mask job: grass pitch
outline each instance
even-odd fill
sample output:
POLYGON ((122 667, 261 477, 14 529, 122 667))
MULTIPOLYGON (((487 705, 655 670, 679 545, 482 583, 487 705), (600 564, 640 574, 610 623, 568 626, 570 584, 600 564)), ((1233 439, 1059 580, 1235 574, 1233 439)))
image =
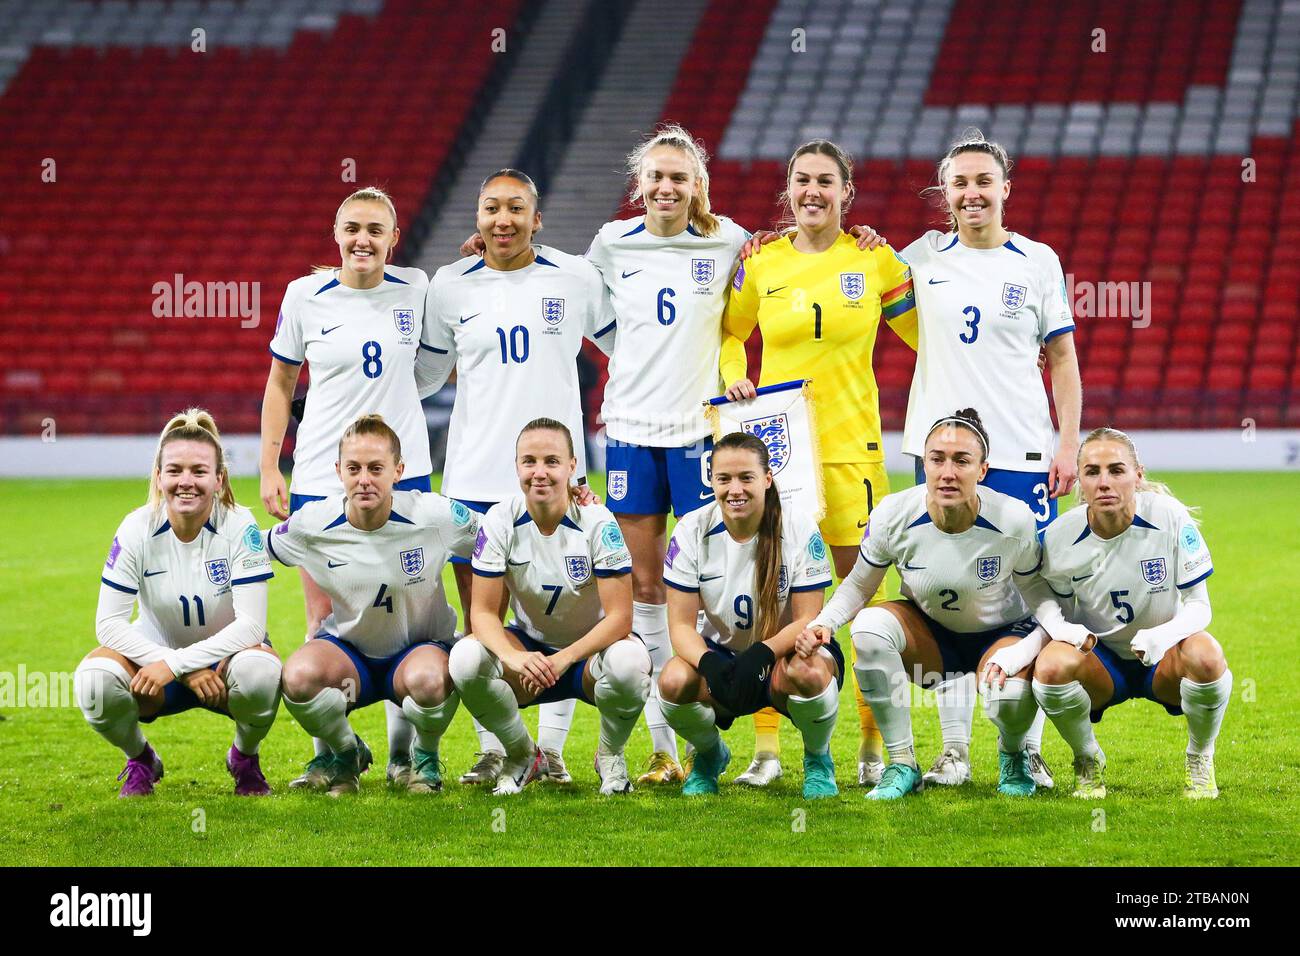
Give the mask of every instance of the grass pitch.
MULTIPOLYGON (((1289 577, 1300 538, 1300 474, 1174 474, 1169 480, 1182 501, 1199 506, 1217 570, 1209 584, 1216 615, 1210 629, 1223 644, 1237 682, 1216 753, 1221 799, 1193 803, 1181 797, 1185 723, 1147 702, 1131 701, 1109 711, 1097 732, 1107 754, 1109 798, 1093 804, 1072 800, 1070 753, 1049 723, 1043 743, 1059 789, 1016 802, 996 795, 995 732, 977 711, 972 749, 975 782, 958 790, 934 790, 895 804, 872 805, 854 785, 858 728, 852 676, 845 685, 833 749, 842 796, 808 804, 801 799, 800 739, 792 725, 782 722, 784 778, 759 793, 728 783, 752 755, 752 723, 743 719, 725 736, 734 754, 720 797, 688 800, 672 790, 641 790, 624 799, 601 798, 591 763, 598 728, 595 710, 579 704, 565 756, 576 780, 571 787, 534 786, 512 799, 453 783, 472 760, 476 741, 463 707, 442 744, 451 783, 440 796, 390 794, 383 785, 384 713, 378 705, 352 715, 377 757, 358 798, 338 800, 288 791, 286 784, 311 754, 309 740, 283 709, 262 750, 262 764, 276 792, 268 799, 235 799, 223 763, 233 727, 224 719, 200 710, 160 721, 145 729, 167 769, 152 799, 118 801, 114 779, 124 759, 86 726, 71 700, 34 697, 49 675, 68 675, 91 647, 100 567, 117 523, 146 496, 142 481, 4 481, 0 492, 0 864, 13 865, 950 865, 1295 865, 1300 859, 1296 811, 1300 777, 1290 710, 1300 694, 1296 649, 1300 599, 1289 577)), ((304 625, 297 571, 279 568, 271 586, 269 630, 284 657, 300 644, 304 625)), ((937 713, 919 691, 914 716, 919 761, 926 766, 940 747, 937 713)), ((639 764, 651 750, 643 722, 628 745, 629 763, 639 764)), ((236 481, 237 499, 251 506, 258 501, 255 481, 236 481)), ((907 487, 911 477, 895 476, 895 488, 907 487)))

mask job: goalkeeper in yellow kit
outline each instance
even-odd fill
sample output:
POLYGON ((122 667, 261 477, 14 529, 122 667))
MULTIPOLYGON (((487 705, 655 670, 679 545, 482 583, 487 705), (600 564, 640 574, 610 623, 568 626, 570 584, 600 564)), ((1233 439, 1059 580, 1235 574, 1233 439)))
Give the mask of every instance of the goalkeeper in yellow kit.
MULTIPOLYGON (((798 148, 788 164, 786 197, 797 230, 763 247, 762 252, 743 261, 734 278, 723 323, 721 374, 731 400, 753 398, 756 386, 747 379, 745 343, 757 324, 764 340, 760 385, 812 378, 827 512, 820 526, 840 579, 850 573, 870 510, 889 490, 883 455, 878 396, 871 360, 881 318, 914 350, 917 346, 915 298, 908 266, 888 245, 864 252, 840 225, 853 196, 852 163, 838 145, 817 139, 798 148)), ((763 787, 780 776, 778 714, 770 708, 755 714, 756 756, 738 782, 763 787)), ((858 783, 874 787, 883 771, 881 738, 869 708, 858 694, 862 739, 859 752, 858 783)), ((884 600, 883 585, 875 600, 884 600)))

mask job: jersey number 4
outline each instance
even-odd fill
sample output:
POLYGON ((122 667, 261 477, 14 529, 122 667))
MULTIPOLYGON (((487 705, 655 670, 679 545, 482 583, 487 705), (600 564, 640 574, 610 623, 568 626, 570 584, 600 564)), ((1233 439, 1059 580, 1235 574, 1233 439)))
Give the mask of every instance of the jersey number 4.
POLYGON ((378 592, 372 607, 384 607, 389 614, 393 613, 392 595, 386 596, 386 584, 382 584, 378 592))

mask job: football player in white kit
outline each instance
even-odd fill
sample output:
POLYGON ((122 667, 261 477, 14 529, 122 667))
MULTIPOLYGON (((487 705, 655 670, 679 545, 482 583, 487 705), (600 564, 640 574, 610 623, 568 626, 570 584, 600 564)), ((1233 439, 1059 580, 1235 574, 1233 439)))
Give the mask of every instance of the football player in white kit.
POLYGON ((360 773, 370 765, 371 753, 348 723, 347 712, 382 699, 398 704, 417 731, 407 789, 424 794, 442 789, 438 745, 457 708, 458 697, 447 673, 447 655, 454 639, 456 619, 443 590, 440 573, 450 553, 469 554, 478 529, 477 516, 462 505, 434 493, 392 490, 404 472, 399 438, 379 415, 363 415, 345 429, 338 446, 338 471, 345 492, 306 504, 266 536, 270 556, 285 565, 305 567, 331 598, 332 612, 322 624, 322 634, 299 648, 286 662, 283 679, 285 707, 308 733, 325 741, 329 749, 313 758, 304 774, 290 786, 327 791, 332 795, 358 792, 360 773))
POLYGON ((526 423, 516 443, 517 484, 523 491, 492 506, 482 521, 473 555, 472 636, 457 643, 450 657, 450 673, 469 711, 504 743, 507 758, 493 792, 512 795, 547 770, 547 754, 531 739, 520 717, 519 707, 551 701, 581 699, 599 709, 601 734, 594 761, 604 795, 631 792, 624 749, 649 693, 651 661, 643 642, 632 631, 631 559, 614 516, 601 504, 578 506, 568 492, 578 464, 572 434, 564 423, 545 417, 526 423), (508 583, 515 621, 504 627, 498 613, 508 583))
POLYGON ((1187 716, 1185 795, 1191 798, 1217 798, 1214 760, 1215 743, 1232 691, 1233 679, 1220 644, 1205 630, 1212 616, 1206 580, 1214 570, 1209 550, 1190 511, 1161 485, 1147 480, 1132 440, 1123 432, 1103 427, 1088 433, 1079 451, 1079 473, 1083 503, 1047 527, 1041 576, 1061 603, 1049 599, 1035 610, 1052 639, 1035 663, 1033 688, 1036 698, 1074 752, 1077 797, 1105 797, 1104 758, 1091 726, 1110 707, 1138 696, 1159 703, 1171 714, 1187 716))
POLYGON ((965 674, 979 674, 990 660, 1000 662, 1011 678, 985 688, 986 713, 999 730, 1000 792, 1015 796, 1033 795, 1036 785, 1030 775, 1024 739, 1037 708, 1029 681, 1031 660, 1044 640, 1016 583, 1037 573, 1041 551, 1032 514, 1024 503, 978 483, 987 469, 988 440, 975 410, 968 408, 934 422, 925 443, 926 484, 888 495, 878 503, 866 527, 857 564, 808 631, 823 641, 851 619, 859 687, 874 711, 891 759, 878 785, 866 795, 871 799, 897 799, 924 788, 916 762, 911 725, 911 682, 927 688, 965 674), (902 599, 864 608, 892 564, 900 572, 902 599))
POLYGON ((131 512, 119 526, 104 564, 96 621, 97 647, 77 667, 74 685, 78 702, 90 726, 127 756, 121 797, 149 795, 163 775, 163 763, 144 737, 139 725, 198 706, 233 718, 236 736, 225 761, 239 795, 265 795, 271 791, 259 765, 258 751, 275 718, 280 699, 281 661, 266 641, 267 581, 273 575, 253 513, 235 503, 216 425, 207 411, 192 408, 171 418, 161 433, 150 485, 149 503, 131 512), (132 622, 131 611, 138 603, 139 616, 132 622))
MULTIPOLYGON (((606 427, 607 503, 624 533, 633 563, 633 630, 647 644, 657 675, 672 653, 668 632, 667 597, 662 578, 668 510, 680 518, 713 499, 707 473, 712 434, 702 412, 704 402, 722 392, 718 361, 721 345, 721 323, 734 262, 749 233, 733 221, 710 212, 707 153, 681 126, 665 125, 631 151, 627 163, 632 202, 645 208, 643 215, 602 225, 585 256, 602 274, 617 320, 617 337, 601 414, 606 427)), ((644 711, 654 748, 638 784, 681 782, 684 778, 674 733, 664 719, 654 683, 644 711)), ((473 236, 462 251, 481 251, 481 243, 473 236)))
MULTIPOLYGON (((615 324, 602 276, 587 260, 531 241, 542 224, 537 187, 525 173, 507 168, 489 175, 478 192, 477 229, 484 245, 483 257, 471 256, 437 270, 427 290, 423 348, 439 359, 438 385, 454 367, 457 378, 441 492, 481 514, 496 503, 519 495, 519 479, 497 443, 483 437, 517 434, 527 422, 542 416, 563 422, 573 435, 584 436, 577 358, 585 337, 608 353, 613 345, 615 324)), ((570 782, 561 754, 573 711, 573 700, 544 702, 539 718, 539 745, 545 752, 551 781, 570 782)), ((462 783, 494 785, 506 751, 492 734, 480 732, 479 761, 461 779, 462 783)), ((470 608, 470 568, 468 562, 453 556, 462 608, 470 608)), ((577 447, 577 479, 585 493, 586 449, 581 439, 577 447)))
POLYGON ((715 501, 683 518, 676 526, 666 554, 663 579, 669 587, 669 616, 674 654, 659 677, 662 706, 671 726, 695 747, 694 762, 681 792, 688 795, 718 793, 718 779, 730 761, 730 751, 719 733, 739 717, 769 706, 788 716, 801 732, 805 747, 803 796, 813 800, 838 794, 829 747, 845 671, 844 658, 835 641, 798 640, 821 607, 824 592, 831 582, 829 552, 812 517, 783 507, 771 473, 766 445, 755 436, 734 432, 719 440, 713 450, 712 479, 715 501), (696 625, 701 609, 706 620, 702 631, 696 625), (780 625, 787 609, 791 623, 780 625))
MULTIPOLYGON (((710 429, 702 412, 704 402, 720 393, 721 321, 735 260, 749 233, 733 221, 709 211, 707 157, 702 147, 680 126, 664 126, 630 153, 628 164, 632 201, 645 207, 644 215, 604 224, 585 255, 601 271, 617 316, 617 342, 610 362, 602 412, 606 434, 607 504, 617 517, 633 559, 634 630, 646 643, 658 674, 672 653, 663 572, 668 510, 680 519, 714 499, 709 480, 710 429)), ((669 783, 683 780, 675 739, 653 691, 645 711, 654 749, 641 783, 669 783)))
MULTIPOLYGON (((373 186, 355 191, 343 201, 336 213, 333 233, 341 254, 340 268, 314 272, 291 282, 285 292, 271 346, 272 362, 262 406, 261 445, 261 496, 267 513, 283 520, 307 503, 342 491, 335 469, 337 436, 360 414, 380 413, 400 437, 407 460, 407 473, 396 489, 431 491, 428 433, 419 397, 432 389, 423 363, 435 354, 420 349, 427 278, 422 270, 388 265, 400 237, 394 205, 385 191, 373 186), (287 490, 278 462, 297 380, 305 361, 310 368, 311 384, 296 439, 291 485, 287 490)), ((404 786, 409 774, 412 729, 397 706, 387 705, 390 758, 389 781, 404 786)), ((305 596, 308 640, 314 638, 330 609, 329 599, 304 568, 300 570, 305 596)), ((317 754, 324 753, 324 744, 316 740, 317 754)))
MULTIPOLYGON (((922 459, 928 426, 952 408, 978 406, 990 441, 989 468, 982 484, 1027 503, 1041 532, 1057 515, 1057 499, 1069 493, 1075 480, 1081 406, 1081 379, 1073 338, 1074 323, 1059 258, 1050 247, 1009 231, 1003 225, 1004 208, 1011 191, 1010 160, 1001 145, 986 140, 978 129, 971 129, 938 161, 937 184, 929 190, 939 198, 951 224, 948 232, 929 231, 903 249, 902 257, 911 265, 919 320, 919 345, 903 437, 903 451, 915 457, 916 484, 925 482, 922 459), (1038 359, 1044 348, 1061 432, 1057 443, 1038 359)), ((970 780, 969 746, 975 697, 975 674, 935 688, 945 745, 925 777, 926 784, 957 785, 970 780)), ((1044 716, 1039 711, 1027 739, 1032 775, 1039 786, 1052 787, 1052 776, 1040 753, 1044 716)))

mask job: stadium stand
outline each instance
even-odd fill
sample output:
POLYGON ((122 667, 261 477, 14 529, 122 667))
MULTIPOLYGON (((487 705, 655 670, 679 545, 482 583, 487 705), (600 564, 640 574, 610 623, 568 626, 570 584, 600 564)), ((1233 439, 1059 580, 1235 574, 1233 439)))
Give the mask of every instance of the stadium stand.
POLYGON ((354 184, 342 180, 345 159, 356 160, 356 186, 377 182, 390 189, 406 222, 417 213, 494 64, 488 40, 491 29, 512 24, 524 0, 498 0, 466 7, 450 0, 291 0, 242 3, 5 3, 5 64, 17 64, 0 95, 0 166, 31 173, 12 177, 0 240, 11 266, 0 277, 0 344, 7 358, 0 392, 4 432, 34 434, 45 416, 56 417, 61 433, 134 433, 154 431, 167 412, 200 398, 216 412, 225 432, 256 432, 268 361, 266 348, 284 285, 316 262, 338 262, 328 224, 339 197, 354 184), (240 317, 157 318, 154 284, 173 284, 176 273, 187 281, 259 283, 260 324, 242 329, 240 317), (191 29, 204 29, 207 52, 191 51, 191 29), (55 182, 41 181, 44 159, 54 159, 55 182))
MULTIPOLYGON (((656 114, 690 127, 713 150, 713 206, 751 229, 773 224, 789 151, 807 138, 829 135, 859 156, 854 222, 871 223, 899 249, 943 218, 920 197, 945 146, 969 124, 1005 143, 1017 161, 1007 226, 1056 248, 1078 297, 1090 290, 1106 311, 1079 309, 1077 337, 1085 391, 1085 425, 1113 421, 1130 428, 1300 426, 1300 207, 1285 200, 1300 188, 1300 4, 1293 0, 1157 0, 1137 6, 1118 0, 1084 0, 1059 9, 1024 0, 713 0, 691 6, 698 23, 656 114), (1149 318, 1113 314, 1117 283, 1134 283, 1149 318)), ((229 431, 256 431, 270 323, 285 281, 335 254, 327 232, 343 157, 357 158, 357 183, 386 183, 408 222, 437 178, 462 171, 456 141, 494 65, 486 45, 466 40, 516 18, 529 0, 461 6, 444 0, 204 0, 28 3, 0 0, 0 164, 33 174, 12 178, 0 247, 18 267, 0 274, 1 432, 33 434, 48 414, 67 432, 149 432, 182 396, 204 395, 229 431), (187 280, 260 282, 261 328, 242 330, 237 317, 186 321, 153 316, 153 286, 181 272, 187 280), (206 29, 208 53, 188 52, 194 26, 206 29), (57 162, 57 183, 40 179, 46 157, 57 162)), ((900 428, 913 359, 904 345, 883 334, 875 357, 886 428, 900 428)), ((607 104, 636 93, 637 72, 609 68, 590 101, 607 104)), ((602 208, 612 212, 622 199, 611 167, 602 208)), ((599 385, 586 396, 592 423, 600 401, 599 385)), ((620 155, 643 130, 628 123, 620 155)))

